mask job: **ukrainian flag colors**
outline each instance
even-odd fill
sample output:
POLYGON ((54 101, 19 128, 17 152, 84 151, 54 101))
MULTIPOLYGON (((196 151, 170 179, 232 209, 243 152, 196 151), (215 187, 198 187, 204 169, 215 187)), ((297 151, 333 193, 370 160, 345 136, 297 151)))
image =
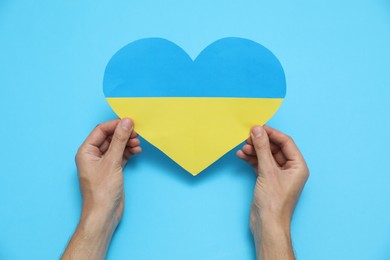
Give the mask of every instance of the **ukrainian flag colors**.
POLYGON ((261 45, 249 40, 238 38, 227 38, 217 41, 206 48, 194 61, 178 46, 166 40, 158 38, 149 38, 136 41, 125 46, 112 57, 106 68, 104 79, 104 93, 109 104, 119 117, 131 117, 135 122, 135 130, 145 139, 154 145, 191 174, 196 175, 247 138, 251 127, 255 124, 264 124, 270 119, 280 106, 286 93, 285 78, 282 67, 276 57, 267 49, 261 45))

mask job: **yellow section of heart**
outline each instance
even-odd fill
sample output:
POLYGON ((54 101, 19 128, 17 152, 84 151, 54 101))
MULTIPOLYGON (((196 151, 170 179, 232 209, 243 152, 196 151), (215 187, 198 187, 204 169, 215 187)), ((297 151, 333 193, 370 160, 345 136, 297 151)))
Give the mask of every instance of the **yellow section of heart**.
POLYGON ((243 141, 249 136, 250 128, 256 124, 263 125, 272 117, 282 103, 283 98, 227 98, 157 97, 140 98, 106 98, 113 110, 120 118, 129 117, 135 121, 135 131, 186 170, 195 176, 243 141))

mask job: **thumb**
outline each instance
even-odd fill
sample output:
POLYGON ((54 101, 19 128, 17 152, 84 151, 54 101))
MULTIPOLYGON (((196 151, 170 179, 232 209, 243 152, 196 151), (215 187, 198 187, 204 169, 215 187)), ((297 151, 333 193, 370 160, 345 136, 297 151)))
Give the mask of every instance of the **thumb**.
POLYGON ((127 118, 123 118, 119 123, 116 128, 111 141, 109 148, 107 152, 107 155, 113 159, 114 161, 121 162, 123 157, 124 151, 126 147, 131 134, 133 130, 134 125, 131 119, 127 118))
POLYGON ((262 126, 254 126, 251 130, 251 137, 253 145, 255 149, 258 161, 258 171, 263 174, 273 169, 274 165, 273 158, 271 153, 268 135, 262 126))

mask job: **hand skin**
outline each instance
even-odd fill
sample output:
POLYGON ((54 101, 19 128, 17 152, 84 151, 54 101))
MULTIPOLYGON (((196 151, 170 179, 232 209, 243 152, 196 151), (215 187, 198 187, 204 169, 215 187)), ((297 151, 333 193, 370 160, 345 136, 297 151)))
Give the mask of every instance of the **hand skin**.
POLYGON ((134 125, 131 119, 126 118, 121 120, 113 120, 99 125, 94 129, 81 146, 78 151, 76 157, 76 162, 78 170, 78 174, 83 201, 82 206, 82 212, 78 226, 61 259, 104 259, 113 234, 122 217, 124 206, 123 169, 130 157, 141 152, 140 142, 135 131, 133 131, 134 125))
POLYGON ((290 137, 268 126, 254 126, 251 130, 251 136, 246 140, 246 144, 237 152, 237 156, 252 165, 258 177, 257 177, 251 209, 250 216, 250 226, 255 242, 257 259, 262 260, 286 260, 295 259, 291 241, 290 226, 292 215, 302 190, 309 176, 309 171, 304 159, 294 142, 290 137))

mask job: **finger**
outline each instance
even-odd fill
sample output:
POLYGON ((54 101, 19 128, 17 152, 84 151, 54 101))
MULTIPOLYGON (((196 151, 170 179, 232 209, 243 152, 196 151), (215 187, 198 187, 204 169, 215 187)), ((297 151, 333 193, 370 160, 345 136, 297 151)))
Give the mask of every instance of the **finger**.
POLYGON ((239 158, 243 160, 248 161, 253 159, 257 161, 257 157, 255 156, 248 155, 244 152, 242 150, 238 150, 236 153, 236 154, 239 158))
MULTIPOLYGON (((140 143, 140 142, 137 138, 131 139, 131 137, 125 149, 124 155, 129 154, 129 155, 136 154, 140 153, 142 150, 142 149, 143 148, 139 147, 140 143), (132 150, 131 148, 136 148, 132 150), (138 146, 139 148, 137 148, 138 146)), ((103 153, 105 153, 108 149, 111 140, 109 136, 102 146, 100 147, 100 151, 103 153)), ((129 157, 128 155, 127 157, 129 157)))
POLYGON ((142 151, 141 147, 136 147, 137 149, 132 148, 128 146, 127 146, 124 151, 122 160, 121 165, 123 167, 127 164, 128 160, 134 155, 142 152, 142 151))
POLYGON ((277 151, 279 152, 273 153, 273 156, 275 160, 280 167, 284 166, 286 164, 287 160, 284 155, 282 151, 281 150, 277 151))
POLYGON ((122 160, 126 146, 128 142, 133 129, 133 124, 132 120, 128 118, 123 118, 117 126, 116 128, 109 147, 107 153, 107 155, 113 159, 114 160, 119 162, 122 160))
POLYGON ((130 150, 131 148, 130 147, 126 147, 125 151, 124 152, 123 156, 125 160, 128 160, 133 154, 130 150))
MULTIPOLYGON (((283 154, 278 146, 272 143, 270 143, 271 152, 276 162, 277 162, 279 166, 283 166, 286 162, 287 161, 283 154)), ((256 156, 256 153, 254 147, 251 145, 248 144, 243 146, 242 151, 247 155, 252 156, 256 156)))
POLYGON ((267 173, 272 171, 272 169, 276 166, 272 155, 270 146, 268 136, 266 132, 262 126, 256 126, 251 129, 251 137, 253 145, 255 149, 258 161, 259 172, 263 174, 267 174, 267 173))
POLYGON ((283 166, 287 161, 287 160, 284 155, 279 146, 275 144, 270 141, 271 152, 276 162, 277 162, 279 166, 283 166))
POLYGON ((246 139, 246 143, 250 145, 253 145, 251 137, 250 136, 246 139))
MULTIPOLYGON (((281 151, 281 148, 277 145, 271 142, 271 140, 270 139, 270 144, 271 152, 275 160, 278 164, 279 166, 283 166, 286 162, 287 161, 285 157, 281 151)), ((246 141, 247 144, 243 146, 243 148, 242 149, 245 154, 252 155, 256 155, 255 152, 255 150, 253 146, 252 139, 249 137, 246 141)))
POLYGON ((256 152, 254 147, 252 146, 254 145, 245 144, 247 145, 245 145, 242 147, 242 151, 246 154, 252 156, 256 156, 256 152))
POLYGON ((103 144, 107 137, 113 134, 120 120, 116 119, 97 125, 95 128, 86 139, 83 144, 89 144, 94 146, 99 147, 103 144))
POLYGON ((272 142, 270 139, 270 146, 272 154, 279 152, 281 149, 279 146, 273 143, 272 142))
MULTIPOLYGON (((131 148, 136 147, 140 145, 140 140, 137 138, 130 138, 127 144, 126 150, 129 146, 131 148)), ((108 136, 106 140, 102 145, 100 148, 100 150, 103 154, 104 153, 107 151, 111 141, 112 137, 113 136, 108 136)))
MULTIPOLYGON (((270 143, 271 147, 271 152, 275 160, 281 168, 286 162, 286 159, 281 151, 279 147, 274 144, 270 143)), ((256 156, 256 152, 253 146, 248 144, 243 146, 242 150, 245 155, 252 156, 256 156)))
POLYGON ((250 165, 255 166, 256 166, 258 162, 257 161, 257 157, 251 156, 246 155, 242 150, 238 150, 236 153, 237 157, 238 157, 243 160, 249 163, 250 165))
POLYGON ((135 155, 136 154, 138 154, 142 152, 142 148, 139 146, 135 147, 130 148, 130 152, 135 155))
POLYGON ((136 138, 138 136, 137 132, 133 131, 131 134, 130 138, 136 138))
MULTIPOLYGON (((280 150, 280 147, 277 145, 273 143, 272 144, 272 140, 270 140, 270 145, 272 153, 273 152, 277 152, 274 150, 280 150)), ((251 137, 248 137, 246 140, 246 144, 254 146, 253 145, 251 137)), ((264 126, 265 129, 268 126, 264 126)))
MULTIPOLYGON (((253 146, 251 138, 249 137, 246 141, 247 144, 244 145, 242 149, 246 154, 252 155, 256 156, 255 150, 253 146)), ((278 151, 281 151, 281 148, 277 145, 271 142, 271 140, 270 139, 270 144, 271 152, 272 154, 276 154, 280 152, 278 151)))
POLYGON ((112 135, 111 135, 109 136, 108 136, 101 146, 99 147, 101 148, 99 148, 102 154, 104 154, 108 149, 112 139, 112 135))
POLYGON ((290 161, 299 160, 303 160, 303 158, 298 148, 294 142, 292 138, 273 128, 266 126, 264 128, 266 131, 269 137, 270 141, 280 147, 281 150, 286 160, 292 160, 290 161))
POLYGON ((130 138, 127 144, 127 146, 131 147, 135 147, 140 145, 140 140, 137 138, 130 138))
MULTIPOLYGON (((279 150, 280 150, 280 147, 277 145, 273 143, 272 144, 272 140, 270 140, 270 144, 271 150, 274 154, 275 153, 279 150)), ((253 143, 251 137, 249 137, 245 140, 247 145, 249 145, 253 146, 253 143)), ((264 126, 265 129, 268 126, 264 126)))
POLYGON ((110 140, 106 139, 102 145, 101 145, 99 149, 100 149, 101 153, 104 154, 108 149, 110 144, 110 140))
POLYGON ((250 157, 241 150, 238 150, 236 153, 237 157, 238 157, 243 160, 248 160, 249 158, 250 157))
POLYGON ((127 162, 133 155, 141 153, 142 151, 141 147, 137 147, 133 148, 127 146, 125 149, 124 153, 123 154, 122 167, 126 165, 127 162))

